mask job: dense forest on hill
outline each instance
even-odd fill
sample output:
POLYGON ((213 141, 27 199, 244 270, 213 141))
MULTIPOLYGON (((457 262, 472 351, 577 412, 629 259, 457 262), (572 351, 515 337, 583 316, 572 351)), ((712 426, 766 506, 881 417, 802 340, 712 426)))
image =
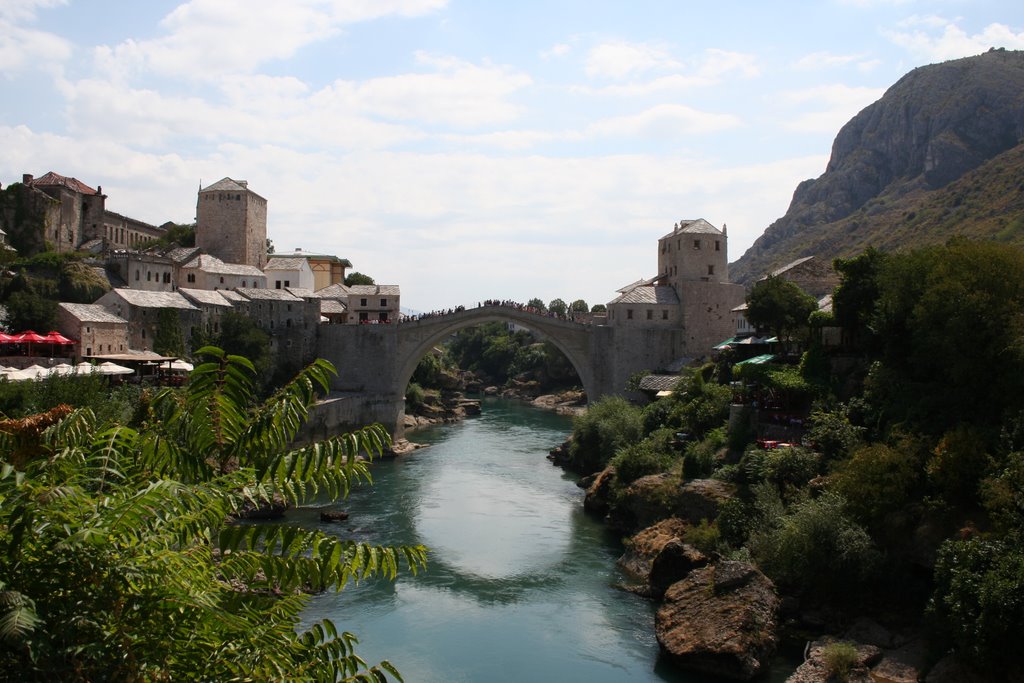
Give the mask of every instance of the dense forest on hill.
POLYGON ((866 614, 887 624, 921 629, 928 637, 928 667, 950 653, 984 680, 1010 680, 1024 674, 1015 647, 1024 619, 1024 249, 996 243, 957 240, 891 255, 872 249, 836 264, 841 276, 833 315, 811 314, 795 336, 803 352, 797 363, 736 366, 727 357, 683 375, 673 395, 638 408, 620 399, 603 399, 577 420, 566 461, 583 474, 597 473, 587 503, 629 534, 683 513, 681 492, 691 480, 714 480, 730 493, 710 516, 688 526, 683 539, 711 556, 754 562, 788 598, 791 622, 798 625, 802 613, 814 608, 833 615, 824 632, 866 614), (822 345, 822 329, 842 326, 844 342, 837 346, 822 345), (787 429, 792 441, 779 447, 756 436, 787 429), (758 420, 727 420, 738 403, 758 420))

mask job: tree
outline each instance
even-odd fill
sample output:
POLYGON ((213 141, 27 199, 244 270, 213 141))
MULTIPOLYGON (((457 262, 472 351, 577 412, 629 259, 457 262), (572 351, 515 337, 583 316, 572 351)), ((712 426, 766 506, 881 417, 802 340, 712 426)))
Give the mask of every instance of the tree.
POLYGON ((185 348, 180 326, 180 320, 177 310, 172 308, 161 308, 158 313, 157 327, 153 342, 153 350, 162 355, 179 357, 184 355, 185 348))
POLYGON ((535 309, 541 312, 546 312, 547 308, 543 301, 539 298, 532 298, 527 302, 527 306, 535 309))
POLYGON ((782 341, 786 338, 808 328, 808 316, 817 308, 815 300, 794 283, 781 277, 770 276, 755 284, 747 298, 747 320, 759 330, 768 330, 782 341))
POLYGON ((352 272, 345 277, 344 281, 344 285, 349 287, 357 285, 374 285, 375 283, 374 278, 359 272, 352 272))
POLYGON ((269 375, 271 363, 270 350, 270 337, 266 332, 258 327, 252 318, 232 311, 223 314, 220 325, 221 331, 216 344, 228 353, 241 356, 249 359, 257 369, 260 375, 265 376, 269 375))
POLYGON ((281 500, 291 504, 308 503, 318 492, 343 497, 353 483, 369 479, 359 452, 378 455, 389 437, 378 425, 303 447, 292 446, 318 390, 326 390, 333 368, 323 360, 314 362, 262 404, 253 404, 255 368, 246 360, 207 346, 185 390, 166 389, 153 399, 151 419, 138 431, 122 426, 101 430, 89 410, 56 409, 43 423, 36 416, 0 429, 0 641, 0 677, 9 680, 382 680, 397 673, 387 661, 368 668, 353 650, 355 639, 325 619, 301 633, 296 630, 310 591, 341 588, 351 580, 373 576, 394 577, 401 563, 414 572, 425 565, 423 546, 392 548, 367 545, 292 526, 232 523, 245 507, 281 500), (17 466, 8 459, 16 441, 24 458, 17 466))
POLYGON ((834 269, 840 276, 840 283, 836 288, 833 295, 833 306, 835 322, 842 327, 849 337, 855 340, 860 340, 871 332, 870 326, 879 297, 879 275, 885 263, 886 258, 885 254, 873 248, 869 248, 858 256, 848 259, 834 259, 833 264, 834 269))
POLYGON ((577 299, 569 305, 569 311, 576 313, 586 313, 590 311, 589 307, 585 301, 581 299, 577 299))
POLYGON ((559 316, 565 315, 567 308, 567 304, 561 298, 557 298, 548 303, 547 310, 559 316))
POLYGON ((592 306, 590 313, 604 313, 608 310, 605 304, 596 304, 592 306))
POLYGON ((5 323, 9 330, 13 331, 38 330, 51 330, 55 325, 57 309, 57 302, 29 291, 19 291, 10 295, 5 304, 7 315, 5 323))

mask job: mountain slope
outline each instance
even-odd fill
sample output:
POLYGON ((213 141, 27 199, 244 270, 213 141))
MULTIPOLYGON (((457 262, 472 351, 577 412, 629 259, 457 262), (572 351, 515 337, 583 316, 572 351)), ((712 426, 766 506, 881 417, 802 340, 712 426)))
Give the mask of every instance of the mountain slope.
POLYGON ((917 68, 895 83, 882 98, 862 111, 841 129, 833 144, 832 156, 823 176, 799 184, 786 215, 774 222, 744 255, 730 267, 731 278, 745 284, 797 258, 812 255, 825 259, 854 254, 871 245, 887 249, 944 241, 955 234, 1024 243, 1024 149, 1020 145, 1024 135, 1024 51, 991 50, 983 55, 917 68))

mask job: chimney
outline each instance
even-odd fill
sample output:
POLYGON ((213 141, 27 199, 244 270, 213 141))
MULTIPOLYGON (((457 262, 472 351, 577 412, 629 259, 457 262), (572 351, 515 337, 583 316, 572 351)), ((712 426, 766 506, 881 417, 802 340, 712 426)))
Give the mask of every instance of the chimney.
POLYGON ((33 179, 33 175, 31 174, 23 174, 23 178, 22 183, 27 185, 32 183, 33 179))
POLYGON ((240 186, 247 189, 247 185, 248 185, 246 180, 240 180, 238 181, 237 181, 240 186))

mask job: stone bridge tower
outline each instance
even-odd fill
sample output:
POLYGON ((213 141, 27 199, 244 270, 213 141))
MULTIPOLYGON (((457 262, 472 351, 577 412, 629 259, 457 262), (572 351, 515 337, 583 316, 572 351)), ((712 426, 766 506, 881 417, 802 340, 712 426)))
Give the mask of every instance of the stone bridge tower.
POLYGON ((196 246, 225 262, 254 266, 262 270, 267 262, 267 200, 247 188, 247 181, 225 178, 199 191, 196 216, 196 246))

